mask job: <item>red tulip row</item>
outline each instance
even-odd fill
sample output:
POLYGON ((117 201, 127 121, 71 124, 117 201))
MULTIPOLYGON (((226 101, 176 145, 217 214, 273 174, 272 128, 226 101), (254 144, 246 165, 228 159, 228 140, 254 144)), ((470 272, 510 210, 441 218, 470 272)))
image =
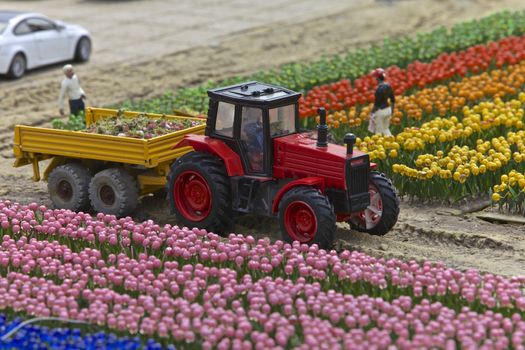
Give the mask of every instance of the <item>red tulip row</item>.
MULTIPOLYGON (((492 66, 499 68, 506 64, 514 64, 525 59, 525 35, 517 37, 512 36, 484 45, 477 45, 462 51, 442 54, 428 64, 416 61, 408 65, 406 69, 402 69, 396 66, 386 68, 387 79, 393 87, 395 95, 400 95, 412 88, 422 88, 430 84, 450 79, 456 76, 463 77, 470 73, 476 73, 487 70, 492 66)), ((372 75, 367 74, 351 82, 345 79, 334 83, 314 87, 300 101, 299 111, 301 117, 308 117, 316 115, 318 107, 324 107, 330 111, 336 111, 359 104, 366 104, 374 101, 374 91, 377 83, 372 75)))

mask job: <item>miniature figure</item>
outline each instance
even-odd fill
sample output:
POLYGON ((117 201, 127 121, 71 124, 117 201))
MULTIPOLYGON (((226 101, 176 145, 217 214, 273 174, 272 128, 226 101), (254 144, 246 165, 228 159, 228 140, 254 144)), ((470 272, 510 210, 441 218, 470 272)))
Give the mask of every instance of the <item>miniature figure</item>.
POLYGON ((64 98, 67 93, 69 100, 70 113, 77 116, 80 112, 84 112, 85 107, 84 103, 85 95, 84 91, 81 87, 77 76, 74 72, 74 68, 71 64, 67 64, 63 66, 63 72, 65 76, 61 84, 61 88, 58 102, 60 115, 64 116, 64 98))
POLYGON ((382 134, 386 136, 390 136, 392 135, 389 129, 390 119, 393 113, 395 104, 395 98, 392 87, 385 80, 386 74, 383 68, 377 68, 372 72, 372 76, 376 78, 378 82, 378 86, 375 92, 375 99, 373 108, 371 113, 368 130, 373 133, 378 134, 382 134), (390 104, 389 106, 388 100, 390 100, 390 104))

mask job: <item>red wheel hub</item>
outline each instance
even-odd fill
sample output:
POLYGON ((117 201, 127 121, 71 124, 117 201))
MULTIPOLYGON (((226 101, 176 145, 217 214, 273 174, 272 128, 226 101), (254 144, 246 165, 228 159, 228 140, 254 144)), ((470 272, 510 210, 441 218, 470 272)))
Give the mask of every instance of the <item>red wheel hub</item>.
POLYGON ((317 219, 314 211, 310 205, 302 201, 297 201, 289 204, 284 213, 284 219, 285 227, 288 233, 293 240, 296 240, 302 243, 307 243, 314 239, 317 229, 317 219))
POLYGON ((358 213, 354 218, 353 221, 361 227, 367 229, 371 229, 378 225, 382 217, 383 205, 380 193, 376 186, 372 184, 369 185, 370 202, 369 206, 363 211, 358 213))
POLYGON ((192 221, 202 221, 209 215, 212 205, 212 194, 207 182, 202 175, 194 171, 189 170, 180 174, 175 181, 174 190, 174 195, 175 203, 178 209, 183 216, 192 221))

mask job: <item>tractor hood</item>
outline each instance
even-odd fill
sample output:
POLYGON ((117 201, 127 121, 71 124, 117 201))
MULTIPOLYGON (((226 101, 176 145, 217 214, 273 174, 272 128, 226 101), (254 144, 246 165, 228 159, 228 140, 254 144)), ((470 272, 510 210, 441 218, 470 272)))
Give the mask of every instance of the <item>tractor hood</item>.
MULTIPOLYGON (((273 139, 273 149, 274 159, 273 174, 275 178, 301 178, 313 176, 324 178, 326 187, 341 189, 346 189, 345 172, 345 165, 348 158, 353 164, 354 160, 359 161, 365 153, 360 151, 354 150, 352 155, 348 155, 344 146, 328 143, 327 147, 317 147, 316 133, 310 132, 290 135, 273 139)), ((376 167, 373 163, 369 166, 376 167)))

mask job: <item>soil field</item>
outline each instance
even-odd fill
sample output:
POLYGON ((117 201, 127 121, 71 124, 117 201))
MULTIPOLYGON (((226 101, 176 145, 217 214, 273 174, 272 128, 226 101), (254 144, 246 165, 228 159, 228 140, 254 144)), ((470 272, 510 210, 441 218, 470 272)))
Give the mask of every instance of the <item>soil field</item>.
MULTIPOLYGON (((245 74, 295 61, 314 60, 322 54, 342 53, 350 48, 368 45, 385 37, 430 30, 440 25, 449 26, 461 21, 479 17, 504 9, 525 9, 523 0, 440 0, 375 1, 369 0, 339 1, 298 0, 257 2, 229 1, 202 1, 197 9, 190 0, 168 2, 159 0, 137 1, 42 0, 38 1, 1 1, 0 9, 30 10, 45 13, 52 17, 86 26, 93 33, 94 49, 92 61, 77 67, 77 72, 87 93, 89 105, 98 106, 117 103, 130 98, 150 97, 180 87, 239 74, 245 74)), ((445 261, 448 266, 464 269, 473 268, 505 275, 525 274, 525 226, 489 223, 476 218, 475 214, 462 213, 468 208, 458 205, 453 208, 410 203, 404 199, 399 221, 394 230, 383 237, 376 237, 352 231, 343 225, 339 226, 337 246, 361 250, 376 256, 438 260, 445 261)), ((35 201, 51 206, 45 184, 31 182, 31 167, 12 169, 12 132, 14 124, 45 125, 58 113, 56 102, 61 75, 60 64, 32 72, 19 81, 0 80, 0 198, 26 203, 35 201)), ((154 219, 160 222, 173 222, 164 198, 148 197, 143 199, 134 216, 137 220, 154 219)), ((278 238, 275 221, 263 220, 256 229, 247 225, 248 220, 239 220, 238 232, 278 238)))

